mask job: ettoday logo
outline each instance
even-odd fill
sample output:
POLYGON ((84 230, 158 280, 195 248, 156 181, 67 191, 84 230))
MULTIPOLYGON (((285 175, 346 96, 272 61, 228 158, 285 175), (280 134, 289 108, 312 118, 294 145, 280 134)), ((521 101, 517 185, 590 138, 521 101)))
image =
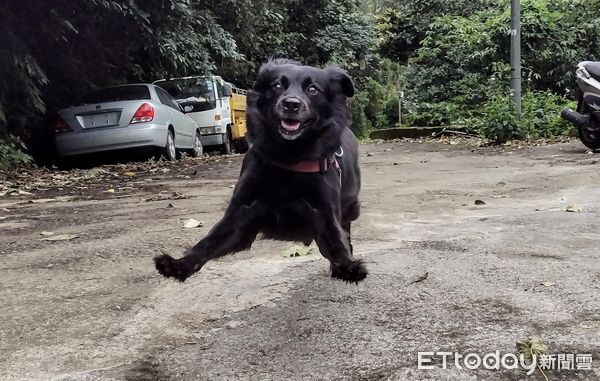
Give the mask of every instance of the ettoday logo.
POLYGON ((526 360, 523 354, 519 355, 508 353, 501 355, 499 351, 482 355, 475 353, 462 354, 455 352, 418 352, 418 369, 423 370, 434 369, 438 359, 441 359, 442 369, 448 369, 449 365, 455 367, 459 370, 465 368, 471 370, 483 368, 488 370, 513 369, 517 369, 521 368, 527 370, 527 375, 531 375, 535 371, 537 364, 537 358, 534 354, 531 360, 526 360))

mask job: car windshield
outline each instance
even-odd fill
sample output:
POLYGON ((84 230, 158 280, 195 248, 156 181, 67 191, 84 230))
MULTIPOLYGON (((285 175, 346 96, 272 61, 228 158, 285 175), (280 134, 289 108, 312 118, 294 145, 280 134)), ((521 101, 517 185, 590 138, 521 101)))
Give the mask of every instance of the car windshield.
POLYGON ((211 103, 215 101, 215 96, 212 81, 206 78, 191 78, 187 79, 179 79, 160 81, 155 83, 171 94, 175 99, 181 103, 189 103, 193 102, 202 103, 211 103))
POLYGON ((151 96, 148 87, 144 85, 134 85, 132 86, 121 86, 105 88, 93 91, 85 95, 79 102, 80 105, 86 104, 134 100, 150 100, 151 96))

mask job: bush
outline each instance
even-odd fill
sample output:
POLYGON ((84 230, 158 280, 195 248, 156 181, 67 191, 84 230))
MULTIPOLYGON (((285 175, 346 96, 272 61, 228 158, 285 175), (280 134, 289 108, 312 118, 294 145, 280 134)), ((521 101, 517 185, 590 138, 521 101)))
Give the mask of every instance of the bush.
POLYGON ((567 101, 562 97, 550 92, 545 92, 538 91, 525 93, 522 112, 525 117, 522 120, 521 133, 521 137, 528 139, 546 138, 554 136, 568 135, 572 132, 573 128, 572 124, 564 120, 560 116, 563 109, 568 107, 575 108, 574 102, 567 101))
MULTIPOLYGON (((399 109, 398 108, 398 98, 394 97, 386 102, 384 108, 384 112, 387 124, 390 128, 393 127, 399 127, 398 124, 399 109)), ((404 120, 402 124, 405 124, 404 120)))
POLYGON ((16 167, 20 165, 28 165, 33 163, 33 158, 28 154, 24 152, 25 147, 22 144, 19 139, 9 136, 8 139, 0 140, 0 169, 6 169, 16 167))
POLYGON ((498 96, 493 98, 476 111, 478 115, 466 121, 467 127, 474 130, 479 134, 498 143, 503 143, 519 134, 520 125, 518 120, 515 118, 511 99, 507 96, 498 96))
POLYGON ((571 130, 568 123, 562 121, 559 115, 566 102, 555 94, 570 95, 576 89, 574 69, 578 61, 600 59, 600 30, 596 15, 600 9, 600 2, 589 0, 556 0, 522 0, 522 73, 524 94, 521 121, 513 119, 511 102, 507 94, 511 72, 509 63, 510 49, 510 38, 507 32, 510 25, 510 2, 497 0, 454 1, 426 0, 406 0, 397 7, 388 9, 379 20, 381 44, 380 49, 385 56, 399 60, 402 64, 400 81, 406 93, 403 115, 403 123, 419 126, 457 125, 464 124, 497 141, 515 138, 531 139, 565 134, 571 130))
POLYGON ((532 91, 524 94, 522 101, 522 111, 520 121, 514 116, 512 100, 510 96, 498 96, 494 97, 477 110, 473 117, 466 121, 466 125, 481 135, 498 143, 502 143, 512 138, 525 139, 533 139, 570 134, 572 130, 571 124, 563 120, 559 115, 564 108, 571 106, 563 98, 550 92, 538 92, 532 91))
POLYGON ((369 102, 368 94, 365 92, 357 92, 352 99, 350 104, 352 113, 352 121, 351 128, 354 133, 359 139, 367 137, 373 126, 367 117, 364 109, 368 106, 369 102))

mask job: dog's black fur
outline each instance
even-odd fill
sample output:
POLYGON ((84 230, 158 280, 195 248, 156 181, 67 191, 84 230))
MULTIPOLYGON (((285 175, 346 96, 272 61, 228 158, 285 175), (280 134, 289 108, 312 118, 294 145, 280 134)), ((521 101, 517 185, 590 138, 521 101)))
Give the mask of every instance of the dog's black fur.
POLYGON ((353 259, 350 237, 351 222, 359 217, 360 173, 358 163, 358 142, 349 127, 351 121, 346 99, 353 96, 354 88, 350 77, 342 69, 330 68, 325 70, 301 65, 297 62, 279 59, 268 62, 262 66, 253 88, 248 94, 248 130, 251 146, 244 159, 239 180, 223 219, 213 227, 209 234, 179 259, 164 255, 155 258, 156 269, 165 277, 172 277, 183 282, 210 260, 227 254, 249 249, 259 232, 269 239, 301 241, 308 245, 314 238, 320 251, 331 263, 331 276, 349 282, 360 282, 366 277, 367 271, 361 261, 353 259), (303 173, 290 170, 288 166, 304 161, 317 161, 326 159, 330 166, 325 173, 303 173), (343 155, 337 158, 342 174, 331 161, 341 147, 343 155))

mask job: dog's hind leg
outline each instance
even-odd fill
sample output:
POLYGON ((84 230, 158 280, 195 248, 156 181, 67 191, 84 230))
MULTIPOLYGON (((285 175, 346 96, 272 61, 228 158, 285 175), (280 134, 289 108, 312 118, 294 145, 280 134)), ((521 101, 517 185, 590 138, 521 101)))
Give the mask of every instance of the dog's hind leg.
POLYGON ((333 210, 324 212, 308 206, 308 211, 310 222, 316 242, 322 255, 330 261, 331 265, 331 277, 349 282, 353 282, 357 283, 365 279, 368 273, 363 263, 359 260, 354 260, 352 254, 352 250, 350 242, 349 225, 347 231, 341 226, 337 219, 333 210))
POLYGON ((207 236, 186 252, 185 256, 179 259, 175 259, 168 255, 159 256, 154 258, 156 268, 164 277, 172 277, 182 282, 194 273, 201 269, 203 265, 210 260, 224 255, 249 249, 256 238, 261 226, 260 221, 265 209, 256 201, 251 204, 235 208, 230 206, 223 219, 213 227, 207 236))

